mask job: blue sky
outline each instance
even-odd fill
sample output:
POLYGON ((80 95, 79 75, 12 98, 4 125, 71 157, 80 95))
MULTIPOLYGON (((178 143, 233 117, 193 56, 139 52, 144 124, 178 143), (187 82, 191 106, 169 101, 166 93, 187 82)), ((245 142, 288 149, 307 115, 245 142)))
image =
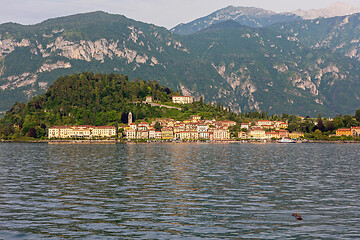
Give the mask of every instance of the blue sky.
MULTIPOLYGON (((14 22, 24 24, 31 24, 38 23, 49 18, 69 15, 73 14, 100 10, 116 14, 121 14, 133 19, 169 28, 173 27, 182 22, 188 22, 200 17, 208 15, 212 12, 229 5, 251 7, 256 7, 263 8, 277 12, 293 11, 300 8, 304 10, 322 8, 328 6, 336 1, 322 0, 0 0, 0 23, 9 22, 14 22)), ((341 0, 344 2, 360 8, 360 0, 341 0)))

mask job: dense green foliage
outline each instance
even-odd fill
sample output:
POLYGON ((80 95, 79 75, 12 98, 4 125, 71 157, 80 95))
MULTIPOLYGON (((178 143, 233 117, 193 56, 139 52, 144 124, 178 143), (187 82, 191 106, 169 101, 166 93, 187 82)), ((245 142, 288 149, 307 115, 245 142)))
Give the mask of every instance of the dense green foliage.
POLYGON ((50 87, 46 93, 33 99, 27 104, 21 103, 17 103, 9 110, 1 121, 0 132, 2 136, 7 138, 12 137, 28 136, 33 137, 41 137, 45 136, 47 127, 58 125, 116 125, 119 123, 127 123, 127 113, 132 112, 135 119, 143 119, 146 117, 163 117, 167 112, 157 107, 152 107, 149 105, 140 103, 148 96, 153 96, 154 99, 164 102, 170 101, 173 91, 166 87, 162 87, 157 81, 129 81, 127 76, 116 74, 103 74, 83 73, 58 78, 56 82, 50 87))
POLYGON ((357 121, 356 118, 348 114, 346 115, 338 115, 333 119, 329 119, 323 118, 320 114, 317 119, 306 118, 302 120, 293 115, 288 117, 288 121, 289 125, 288 129, 290 132, 297 131, 305 133, 305 137, 309 139, 320 140, 353 140, 352 136, 331 136, 335 134, 337 129, 344 128, 349 128, 357 126, 360 126, 360 121, 357 121))

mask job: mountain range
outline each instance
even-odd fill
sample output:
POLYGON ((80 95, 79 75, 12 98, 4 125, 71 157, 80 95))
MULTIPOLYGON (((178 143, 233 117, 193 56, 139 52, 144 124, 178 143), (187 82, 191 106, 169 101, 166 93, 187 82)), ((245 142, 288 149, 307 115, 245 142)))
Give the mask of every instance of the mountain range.
POLYGON ((359 108, 360 92, 359 82, 360 76, 359 15, 344 16, 306 20, 294 13, 277 14, 262 9, 235 7, 231 6, 211 14, 213 22, 206 18, 195 20, 196 29, 181 24, 170 31, 164 28, 129 19, 124 16, 98 12, 87 13, 52 19, 33 25, 26 26, 10 23, 0 25, 0 111, 5 111, 17 101, 27 101, 45 91, 59 76, 88 71, 108 73, 113 72, 129 75, 130 79, 140 78, 150 80, 158 80, 163 84, 186 95, 197 97, 203 97, 206 102, 215 103, 219 102, 237 112, 252 111, 256 110, 279 114, 284 112, 302 115, 330 115, 352 113, 359 108))
POLYGON ((257 28, 267 27, 274 24, 282 22, 291 22, 309 19, 324 18, 329 18, 339 16, 343 16, 360 13, 360 8, 354 7, 348 4, 340 2, 336 2, 328 7, 320 9, 303 10, 299 9, 295 11, 279 13, 259 8, 251 7, 241 7, 229 6, 214 12, 209 15, 192 21, 188 23, 181 23, 170 30, 173 32, 182 35, 188 35, 194 33, 217 23, 225 21, 232 20, 244 25, 257 28))

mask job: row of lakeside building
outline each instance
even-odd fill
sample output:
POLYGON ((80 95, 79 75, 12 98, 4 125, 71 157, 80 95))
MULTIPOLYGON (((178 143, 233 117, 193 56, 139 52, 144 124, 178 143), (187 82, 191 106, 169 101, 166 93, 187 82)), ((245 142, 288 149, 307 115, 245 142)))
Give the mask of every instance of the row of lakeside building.
MULTIPOLYGON (((111 138, 116 137, 118 131, 120 136, 129 140, 145 140, 149 139, 168 140, 199 140, 222 141, 226 141, 231 139, 230 132, 230 128, 238 124, 234 121, 230 121, 202 120, 200 116, 196 115, 191 116, 189 120, 179 121, 170 118, 164 119, 155 119, 152 123, 142 122, 138 124, 132 122, 132 115, 130 112, 127 126, 120 126, 118 130, 113 126, 55 126, 48 129, 48 137, 57 139, 72 138, 84 138, 88 139, 97 138, 111 138), (154 125, 158 122, 158 126, 154 125)), ((287 123, 280 121, 261 120, 251 123, 241 123, 240 130, 237 135, 232 138, 265 140, 287 138, 297 139, 305 137, 302 132, 289 132, 287 123)), ((360 137, 360 127, 353 127, 348 129, 343 128, 336 130, 336 136, 349 136, 360 137)))

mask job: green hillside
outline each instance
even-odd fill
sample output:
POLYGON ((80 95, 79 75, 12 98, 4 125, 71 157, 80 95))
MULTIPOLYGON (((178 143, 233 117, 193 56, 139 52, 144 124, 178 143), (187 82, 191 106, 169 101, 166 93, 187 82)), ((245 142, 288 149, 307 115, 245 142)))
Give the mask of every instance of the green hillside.
POLYGON ((196 97, 203 96, 208 102, 215 101, 227 101, 229 96, 215 97, 219 89, 229 89, 223 80, 211 66, 194 55, 181 43, 180 38, 164 28, 132 20, 120 15, 113 15, 102 12, 94 12, 47 20, 37 25, 24 26, 17 24, 6 24, 0 25, 0 39, 3 44, 0 48, 0 57, 3 68, 0 68, 0 111, 6 111, 11 105, 17 101, 25 102, 45 91, 47 87, 53 83, 57 77, 79 72, 126 73, 130 79, 142 78, 156 80, 174 89, 191 92, 196 97), (208 81, 212 81, 212 87, 209 86, 208 81))
POLYGON ((202 99, 191 104, 181 105, 181 110, 170 108, 156 106, 152 106, 144 102, 146 96, 152 96, 155 101, 164 104, 168 104, 172 105, 172 96, 177 93, 155 81, 129 81, 128 76, 117 74, 103 74, 83 73, 60 77, 49 88, 46 93, 34 98, 26 104, 24 103, 15 103, 13 107, 5 114, 4 118, 0 119, 0 139, 23 139, 27 137, 41 138, 46 136, 46 130, 50 127, 54 126, 93 125, 98 126, 107 125, 116 126, 122 123, 127 123, 128 119, 128 113, 131 111, 135 120, 150 121, 156 118, 173 118, 177 120, 182 120, 187 119, 194 114, 199 114, 202 118, 223 120, 228 119, 240 121, 244 116, 237 115, 224 106, 218 105, 205 104, 202 99))
POLYGON ((203 59, 211 62, 221 75, 233 88, 233 93, 239 101, 242 111, 259 110, 264 110, 270 113, 286 112, 291 114, 312 115, 319 113, 327 115, 344 114, 354 111, 358 106, 359 88, 360 66, 357 61, 348 58, 331 52, 327 50, 313 50, 294 40, 290 35, 280 34, 268 29, 255 29, 240 25, 233 21, 227 21, 210 27, 193 35, 186 37, 186 45, 203 59))
POLYGON ((0 115, 6 111, 16 102, 26 102, 44 92, 58 77, 80 72, 125 73, 131 81, 138 79, 154 80, 186 95, 190 95, 198 99, 202 96, 205 102, 215 104, 220 103, 231 108, 234 112, 263 111, 273 114, 287 113, 302 115, 316 116, 320 113, 324 116, 331 116, 353 112, 358 109, 360 62, 344 57, 342 52, 333 52, 328 49, 312 49, 289 32, 280 33, 277 28, 262 29, 243 26, 233 21, 229 21, 213 25, 195 34, 187 36, 179 36, 164 28, 132 20, 120 15, 109 14, 102 12, 94 12, 52 19, 33 25, 25 26, 11 23, 0 25, 0 115))
POLYGON ((162 117, 166 114, 166 110, 161 110, 160 108, 141 103, 146 96, 150 96, 159 101, 166 102, 170 101, 173 91, 166 87, 161 86, 157 81, 129 81, 127 76, 116 74, 101 74, 83 73, 58 78, 53 85, 50 86, 46 93, 35 98, 26 104, 22 103, 17 103, 9 110, 0 123, 0 127, 3 136, 24 136, 28 133, 30 128, 35 128, 38 137, 44 136, 46 127, 58 125, 115 125, 122 122, 127 122, 127 113, 132 112, 136 119, 143 119, 146 117, 162 117))
POLYGON ((334 52, 353 58, 360 60, 360 48, 359 44, 360 38, 360 14, 353 14, 353 15, 329 18, 324 18, 304 21, 283 23, 279 23, 269 27, 269 29, 296 37, 300 42, 309 47, 315 49, 329 49, 334 52))

